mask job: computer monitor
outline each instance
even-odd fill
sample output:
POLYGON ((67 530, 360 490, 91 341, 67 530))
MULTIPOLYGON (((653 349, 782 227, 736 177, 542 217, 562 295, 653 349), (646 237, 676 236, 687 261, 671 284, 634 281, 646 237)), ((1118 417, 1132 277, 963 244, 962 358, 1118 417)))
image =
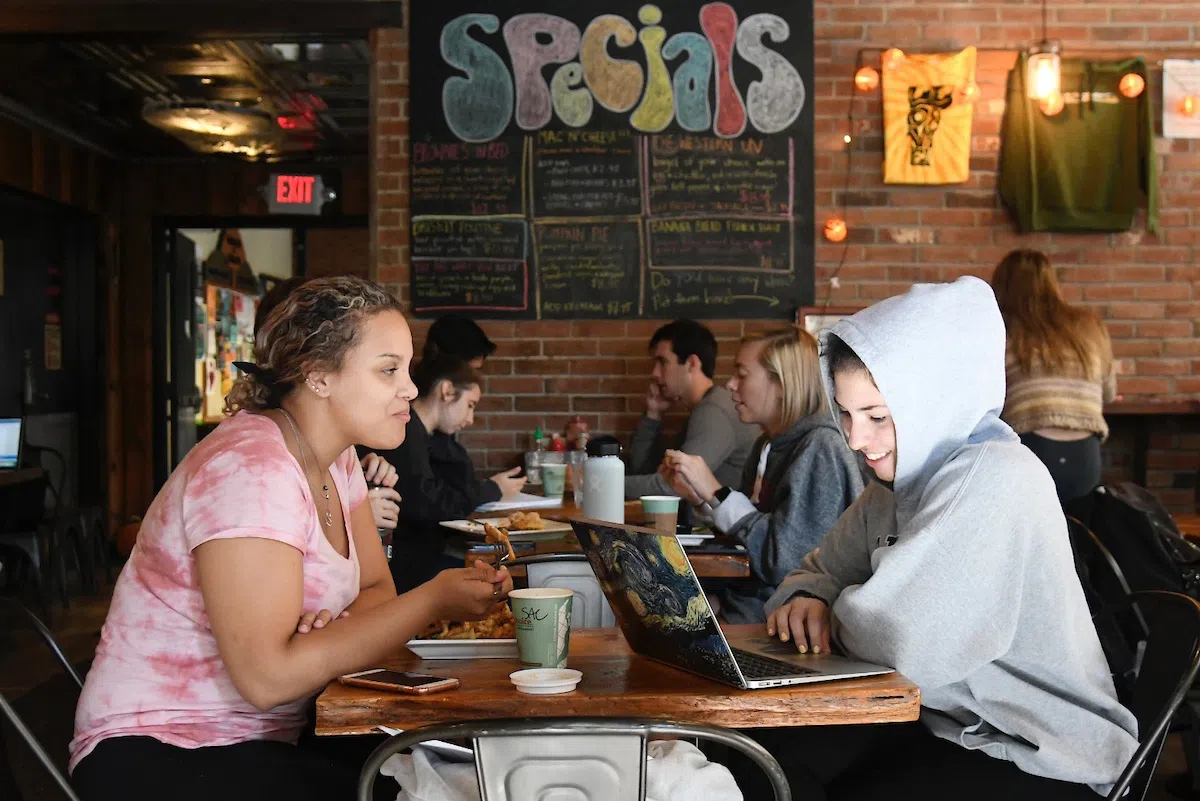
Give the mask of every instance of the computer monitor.
POLYGON ((15 469, 19 467, 20 463, 22 440, 22 418, 0 418, 0 470, 7 469, 15 469))

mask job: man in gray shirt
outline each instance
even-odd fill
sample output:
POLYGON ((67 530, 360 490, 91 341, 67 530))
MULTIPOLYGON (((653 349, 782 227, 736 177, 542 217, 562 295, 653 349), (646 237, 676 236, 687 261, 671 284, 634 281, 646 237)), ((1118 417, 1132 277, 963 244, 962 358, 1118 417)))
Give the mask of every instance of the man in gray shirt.
POLYGON ((713 380, 718 350, 715 337, 706 326, 691 320, 678 320, 661 327, 651 338, 649 345, 654 361, 645 413, 639 421, 630 447, 625 492, 626 499, 636 499, 644 495, 677 495, 669 483, 657 471, 668 445, 662 441, 662 419, 673 404, 678 403, 691 410, 683 432, 670 447, 702 458, 723 485, 738 486, 748 453, 761 432, 757 426, 742 423, 739 419, 729 389, 715 386, 713 380))

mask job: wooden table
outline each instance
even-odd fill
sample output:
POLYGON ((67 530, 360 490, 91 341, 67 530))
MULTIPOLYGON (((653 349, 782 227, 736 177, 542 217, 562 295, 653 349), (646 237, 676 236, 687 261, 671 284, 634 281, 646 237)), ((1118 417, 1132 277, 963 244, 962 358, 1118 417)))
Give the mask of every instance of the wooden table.
POLYGON ((1173 517, 1181 533, 1186 537, 1193 540, 1200 540, 1200 514, 1178 514, 1173 517))
MULTIPOLYGON (((751 574, 748 556, 744 553, 711 553, 685 548, 694 571, 699 578, 749 578, 751 574)), ((519 552, 517 556, 556 553, 579 553, 581 549, 573 532, 563 532, 561 537, 548 535, 533 541, 534 549, 519 552)), ((545 519, 565 522, 582 514, 580 509, 568 498, 564 498, 562 507, 535 510, 545 519)), ((476 558, 491 562, 496 558, 494 550, 491 546, 480 543, 467 546, 466 564, 471 565, 476 558)), ((632 525, 639 525, 644 518, 640 501, 632 501, 625 504, 625 520, 632 525)), ((502 512, 478 513, 471 517, 502 517, 512 514, 515 509, 502 512)), ((519 567, 514 569, 514 577, 524 572, 519 567)))
POLYGON ((1200 400, 1176 399, 1172 400, 1144 400, 1116 401, 1104 406, 1104 416, 1116 418, 1130 418, 1134 424, 1134 434, 1132 474, 1134 483, 1144 487, 1146 483, 1147 469, 1147 458, 1150 436, 1150 422, 1157 417, 1187 417, 1200 415, 1200 400))
MULTIPOLYGON (((869 678, 834 681, 762 690, 741 690, 664 665, 632 653, 618 629, 587 629, 571 633, 569 667, 583 671, 583 679, 574 692, 551 696, 518 694, 507 675, 520 668, 515 659, 423 661, 406 649, 382 666, 395 670, 424 672, 462 679, 460 689, 420 697, 331 683, 316 701, 316 735, 367 734, 380 724, 406 730, 420 726, 483 718, 564 716, 640 716, 745 728, 903 722, 919 718, 920 696, 918 688, 898 673, 869 678)), ((725 626, 732 633, 761 626, 725 626)))
POLYGON ((8 470, 0 471, 0 487, 6 487, 20 484, 40 479, 44 476, 44 470, 40 467, 35 467, 31 468, 24 468, 13 470, 8 470))

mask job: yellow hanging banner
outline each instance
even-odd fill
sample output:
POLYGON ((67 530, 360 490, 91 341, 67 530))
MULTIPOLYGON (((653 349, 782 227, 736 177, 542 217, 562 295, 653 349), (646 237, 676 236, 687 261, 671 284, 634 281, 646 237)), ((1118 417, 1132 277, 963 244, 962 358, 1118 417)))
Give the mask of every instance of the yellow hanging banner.
POLYGON ((970 171, 971 133, 974 102, 979 93, 975 82, 976 48, 968 47, 956 54, 904 55, 895 50, 884 53, 882 74, 884 129, 884 182, 888 184, 934 185, 966 182, 970 171))

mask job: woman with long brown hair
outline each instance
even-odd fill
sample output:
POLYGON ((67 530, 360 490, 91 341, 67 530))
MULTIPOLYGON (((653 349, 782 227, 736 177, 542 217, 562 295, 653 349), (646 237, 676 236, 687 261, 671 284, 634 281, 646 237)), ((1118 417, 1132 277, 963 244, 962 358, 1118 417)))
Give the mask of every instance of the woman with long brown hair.
POLYGON ((227 418, 183 459, 149 507, 131 556, 117 581, 109 614, 78 705, 70 761, 75 786, 83 801, 161 799, 346 799, 353 794, 358 770, 297 746, 311 698, 339 675, 376 666, 431 622, 440 619, 467 620, 484 617, 512 586, 506 570, 483 565, 442 572, 425 584, 397 597, 369 505, 364 475, 353 444, 388 450, 402 443, 416 390, 408 371, 413 349, 409 328, 393 296, 372 282, 350 276, 307 281, 271 311, 256 339, 255 362, 226 397, 227 418))
POLYGON ((1018 249, 1007 254, 997 266, 990 281, 1007 329, 1006 377, 1007 391, 1002 417, 1049 469, 1063 504, 1087 493, 1100 483, 1100 446, 1109 433, 1102 406, 1116 395, 1110 338, 1104 325, 1094 312, 1067 304, 1048 258, 1041 251, 1018 249))

